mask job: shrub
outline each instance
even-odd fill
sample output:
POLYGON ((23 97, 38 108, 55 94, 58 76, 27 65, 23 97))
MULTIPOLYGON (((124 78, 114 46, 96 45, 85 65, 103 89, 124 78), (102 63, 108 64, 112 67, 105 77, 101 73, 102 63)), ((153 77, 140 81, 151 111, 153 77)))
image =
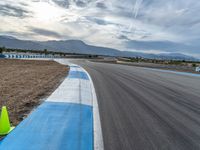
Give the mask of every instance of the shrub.
POLYGON ((192 67, 196 67, 197 66, 194 62, 192 65, 192 67))

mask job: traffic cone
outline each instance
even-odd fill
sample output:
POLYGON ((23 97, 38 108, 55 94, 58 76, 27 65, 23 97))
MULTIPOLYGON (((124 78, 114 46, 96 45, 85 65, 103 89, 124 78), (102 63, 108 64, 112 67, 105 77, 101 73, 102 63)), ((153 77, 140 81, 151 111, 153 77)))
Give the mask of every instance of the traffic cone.
POLYGON ((10 124, 9 118, 6 106, 3 106, 1 111, 0 124, 0 135, 6 135, 14 129, 14 127, 11 127, 10 124))

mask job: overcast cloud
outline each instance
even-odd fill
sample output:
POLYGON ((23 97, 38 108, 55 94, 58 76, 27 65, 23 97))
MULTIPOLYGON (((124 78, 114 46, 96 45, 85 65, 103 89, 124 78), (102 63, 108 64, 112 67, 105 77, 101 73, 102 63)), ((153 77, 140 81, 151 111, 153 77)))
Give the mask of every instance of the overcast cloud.
POLYGON ((200 7, 200 1, 194 0, 122 0, 20 0, 16 1, 10 0, 5 0, 0 2, 0 33, 3 34, 14 36, 21 39, 38 40, 50 40, 79 39, 85 41, 86 43, 101 46, 105 46, 122 50, 149 52, 153 52, 157 53, 162 52, 179 52, 200 57, 200 17, 199 13, 200 7))

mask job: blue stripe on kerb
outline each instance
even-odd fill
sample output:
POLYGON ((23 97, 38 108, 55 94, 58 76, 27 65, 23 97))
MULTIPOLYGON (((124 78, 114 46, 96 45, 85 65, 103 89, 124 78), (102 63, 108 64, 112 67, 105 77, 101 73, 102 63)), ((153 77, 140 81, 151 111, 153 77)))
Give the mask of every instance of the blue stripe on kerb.
POLYGON ((89 80, 89 79, 88 75, 84 72, 80 71, 69 71, 68 79, 69 78, 75 78, 82 79, 89 80))
POLYGON ((11 150, 43 150, 47 149, 56 150, 93 150, 93 123, 92 106, 78 104, 50 102, 46 102, 41 105, 26 119, 21 123, 2 141, 0 145, 0 149, 11 150))
POLYGON ((7 56, 0 54, 0 58, 5 58, 7 56))

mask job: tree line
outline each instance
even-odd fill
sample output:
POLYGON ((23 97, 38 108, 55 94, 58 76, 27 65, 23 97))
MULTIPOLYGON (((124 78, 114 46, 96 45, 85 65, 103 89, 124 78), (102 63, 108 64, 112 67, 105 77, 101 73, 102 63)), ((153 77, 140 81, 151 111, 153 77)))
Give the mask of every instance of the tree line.
POLYGON ((0 47, 0 54, 2 54, 4 52, 8 52, 9 54, 9 52, 24 53, 34 53, 38 54, 53 55, 58 55, 63 56, 67 55, 67 53, 61 52, 48 51, 47 49, 41 50, 32 50, 18 49, 13 49, 4 47, 0 47))
POLYGON ((10 53, 8 52, 24 53, 31 53, 38 54, 51 55, 55 56, 55 55, 63 57, 66 57, 67 55, 71 55, 78 56, 76 55, 86 58, 95 58, 99 56, 97 55, 84 54, 74 53, 58 52, 47 50, 49 49, 39 50, 33 50, 21 49, 7 48, 3 46, 4 47, 0 47, 0 54, 4 53, 2 52, 6 52, 10 53))

